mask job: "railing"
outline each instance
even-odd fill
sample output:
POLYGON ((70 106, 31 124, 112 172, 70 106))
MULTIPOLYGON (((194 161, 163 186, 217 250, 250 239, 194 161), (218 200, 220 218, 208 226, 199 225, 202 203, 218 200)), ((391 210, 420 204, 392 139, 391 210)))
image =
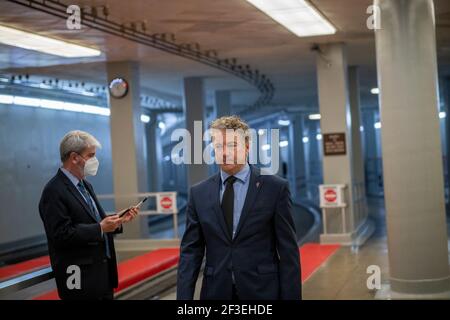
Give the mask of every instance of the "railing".
POLYGON ((54 277, 53 272, 51 267, 47 267, 31 272, 0 282, 0 300, 4 298, 10 294, 18 291, 38 284, 53 278, 54 277))

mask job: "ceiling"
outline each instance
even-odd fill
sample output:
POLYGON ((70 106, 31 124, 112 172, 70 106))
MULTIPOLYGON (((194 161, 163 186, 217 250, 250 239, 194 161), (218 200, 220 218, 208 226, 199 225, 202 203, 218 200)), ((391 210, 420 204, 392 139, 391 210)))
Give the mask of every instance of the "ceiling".
MULTIPOLYGON (((313 4, 337 27, 338 32, 331 36, 300 38, 291 33, 244 0, 167 0, 129 0, 125 2, 120 0, 85 0, 79 1, 71 0, 69 4, 88 5, 107 5, 109 9, 109 19, 122 23, 146 20, 149 33, 171 32, 175 34, 177 43, 199 43, 202 49, 215 49, 221 58, 236 58, 240 64, 248 64, 266 74, 273 81, 276 91, 273 104, 279 106, 316 106, 315 54, 310 49, 313 43, 346 42, 348 49, 348 64, 361 66, 361 85, 363 94, 376 84, 374 35, 366 26, 366 8, 372 4, 372 0, 312 0, 313 4)), ((255 88, 242 80, 217 69, 106 33, 85 27, 80 30, 67 30, 65 20, 4 0, 0 0, 0 23, 99 49, 104 53, 98 58, 67 59, 8 46, 0 45, 0 73, 28 73, 32 75, 47 75, 67 79, 95 82, 106 84, 106 61, 139 60, 142 90, 152 90, 181 97, 183 77, 204 76, 208 102, 212 103, 214 90, 232 90, 232 102, 236 105, 250 104, 258 98, 259 94, 255 88)), ((440 72, 447 75, 450 67, 450 0, 435 0, 437 24, 438 58, 440 72)))

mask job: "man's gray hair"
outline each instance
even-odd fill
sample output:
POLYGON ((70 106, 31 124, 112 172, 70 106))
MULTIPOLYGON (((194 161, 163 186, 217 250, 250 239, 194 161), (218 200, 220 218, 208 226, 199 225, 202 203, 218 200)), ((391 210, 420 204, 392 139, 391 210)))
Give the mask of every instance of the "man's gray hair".
POLYGON ((80 154, 87 148, 94 146, 97 148, 101 148, 101 145, 95 137, 88 133, 80 130, 74 130, 76 131, 71 131, 66 134, 61 141, 60 146, 60 157, 62 162, 65 162, 70 156, 71 152, 75 152, 80 154))

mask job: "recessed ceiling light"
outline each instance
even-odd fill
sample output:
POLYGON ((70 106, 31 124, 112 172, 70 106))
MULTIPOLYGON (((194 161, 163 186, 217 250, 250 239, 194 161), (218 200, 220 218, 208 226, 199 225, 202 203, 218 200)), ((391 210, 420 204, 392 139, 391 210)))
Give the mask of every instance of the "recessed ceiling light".
POLYGON ((92 57, 101 55, 101 51, 67 42, 29 32, 24 31, 0 25, 0 43, 8 45, 36 51, 68 58, 92 57))
POLYGON ((336 32, 336 28, 321 14, 319 10, 312 5, 309 1, 303 0, 247 0, 247 1, 295 34, 300 37, 316 36, 333 34, 336 32))

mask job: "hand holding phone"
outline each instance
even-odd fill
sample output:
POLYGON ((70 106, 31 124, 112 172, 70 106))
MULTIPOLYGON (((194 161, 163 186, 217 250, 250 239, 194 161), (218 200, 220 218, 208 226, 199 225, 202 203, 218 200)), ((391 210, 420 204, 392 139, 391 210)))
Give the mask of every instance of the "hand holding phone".
POLYGON ((149 198, 147 197, 144 198, 144 199, 139 202, 134 206, 129 207, 117 213, 119 216, 119 218, 121 218, 128 212, 129 212, 130 209, 134 207, 140 208, 143 203, 149 198))

